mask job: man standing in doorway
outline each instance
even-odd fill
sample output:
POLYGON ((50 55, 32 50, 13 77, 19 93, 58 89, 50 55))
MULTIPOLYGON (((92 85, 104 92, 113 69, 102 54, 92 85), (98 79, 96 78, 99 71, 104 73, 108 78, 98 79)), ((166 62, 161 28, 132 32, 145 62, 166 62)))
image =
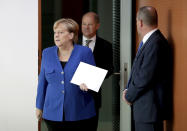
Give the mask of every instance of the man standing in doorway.
MULTIPOLYGON (((89 12, 85 14, 84 15, 82 18, 82 32, 83 36, 79 39, 79 43, 83 45, 84 46, 88 46, 92 51, 93 52, 96 64, 96 66, 104 69, 108 70, 108 72, 106 78, 108 78, 113 72, 113 57, 112 48, 112 44, 105 40, 97 36, 97 30, 99 29, 100 23, 99 18, 97 14, 93 12, 89 12)), ((95 124, 95 130, 97 130, 99 113, 99 109, 101 106, 101 88, 100 91, 97 93, 93 92, 93 96, 95 100, 96 116, 96 117, 93 124, 95 124)))
POLYGON ((155 8, 150 6, 144 6, 139 9, 137 15, 136 22, 137 20, 137 31, 141 42, 133 64, 130 77, 126 88, 123 92, 123 99, 127 104, 132 105, 133 119, 135 123, 135 131, 163 131, 163 121, 165 118, 166 109, 165 105, 166 89, 168 85, 168 78, 169 78, 168 74, 169 64, 168 60, 169 54, 169 45, 167 41, 157 27, 158 25, 158 19, 157 12, 155 8))

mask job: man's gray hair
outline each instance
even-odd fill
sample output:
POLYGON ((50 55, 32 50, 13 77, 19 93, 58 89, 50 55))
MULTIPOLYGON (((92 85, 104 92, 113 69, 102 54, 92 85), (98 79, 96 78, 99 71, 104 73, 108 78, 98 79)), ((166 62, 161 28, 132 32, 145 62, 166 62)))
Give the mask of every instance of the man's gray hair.
POLYGON ((149 26, 159 25, 158 24, 158 17, 157 12, 155 8, 151 6, 143 6, 145 7, 141 7, 138 12, 137 15, 138 20, 142 20, 144 24, 148 25, 149 26))

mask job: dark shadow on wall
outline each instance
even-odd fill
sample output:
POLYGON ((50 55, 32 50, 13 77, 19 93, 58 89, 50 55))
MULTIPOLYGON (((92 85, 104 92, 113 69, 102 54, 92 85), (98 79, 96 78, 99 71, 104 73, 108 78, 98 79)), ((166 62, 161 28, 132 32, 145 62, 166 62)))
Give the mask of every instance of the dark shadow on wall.
MULTIPOLYGON (((132 59, 131 64, 132 65, 136 55, 136 42, 138 41, 136 37, 137 30, 135 29, 137 29, 136 26, 137 28, 136 23, 136 12, 137 14, 136 9, 136 1, 132 1, 132 11, 131 9, 132 13, 132 34, 131 32, 132 36, 131 40, 132 40, 131 55, 132 56, 131 59, 132 59)), ((133 119, 131 119, 131 131, 135 131, 135 124, 133 119)), ((133 112, 131 110, 131 118, 135 117, 133 116, 133 112)))
POLYGON ((170 77, 167 79, 169 79, 169 83, 168 88, 166 91, 167 91, 167 97, 166 101, 167 105, 167 119, 165 123, 165 127, 166 131, 173 131, 173 118, 174 114, 173 107, 173 86, 174 82, 173 84, 174 74, 174 53, 175 55, 174 48, 174 42, 173 37, 171 33, 172 29, 172 12, 170 9, 168 12, 168 34, 169 50, 169 60, 168 62, 170 63, 170 67, 168 67, 169 71, 169 73, 168 71, 170 77))
POLYGON ((90 4, 88 0, 76 0, 78 1, 72 0, 50 0, 44 1, 46 0, 41 0, 42 16, 42 50, 48 47, 53 46, 54 46, 53 31, 53 25, 55 21, 61 18, 71 18, 75 20, 80 26, 83 14, 89 11, 89 4, 90 4))

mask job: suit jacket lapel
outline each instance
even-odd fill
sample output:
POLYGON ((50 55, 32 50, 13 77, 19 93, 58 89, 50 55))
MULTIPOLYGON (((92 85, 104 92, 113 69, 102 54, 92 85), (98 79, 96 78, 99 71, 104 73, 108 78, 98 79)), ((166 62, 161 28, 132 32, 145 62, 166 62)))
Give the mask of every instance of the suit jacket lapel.
POLYGON ((147 46, 151 43, 150 39, 151 40, 161 31, 158 30, 154 32, 148 39, 144 44, 141 49, 137 54, 135 59, 138 59, 140 55, 144 50, 145 48, 146 50, 146 46, 147 46))
POLYGON ((97 55, 98 50, 99 46, 98 48, 99 39, 96 35, 96 39, 95 46, 93 51, 94 57, 95 55, 96 53, 97 55))
POLYGON ((134 71, 134 65, 136 65, 136 63, 141 54, 145 49, 146 51, 146 47, 152 42, 150 40, 154 39, 154 37, 161 31, 158 30, 154 32, 148 39, 144 44, 141 49, 137 54, 134 60, 132 67, 132 74, 134 71))

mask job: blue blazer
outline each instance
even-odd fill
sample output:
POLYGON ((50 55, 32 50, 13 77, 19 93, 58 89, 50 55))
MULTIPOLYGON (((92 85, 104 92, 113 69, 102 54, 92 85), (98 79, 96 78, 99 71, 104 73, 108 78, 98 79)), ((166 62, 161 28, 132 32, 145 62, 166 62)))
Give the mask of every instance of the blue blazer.
POLYGON ((63 118, 65 114, 65 121, 76 121, 90 118, 94 116, 95 116, 95 110, 93 97, 89 91, 87 92, 82 91, 77 85, 70 83, 72 77, 78 66, 81 61, 92 65, 95 65, 94 58, 92 52, 89 48, 85 47, 76 44, 75 43, 74 48, 68 61, 63 69, 59 60, 58 53, 58 47, 54 46, 46 49, 43 52, 42 56, 41 71, 39 77, 36 102, 36 107, 39 109, 43 110, 43 118, 48 120, 57 121, 64 121, 63 118))
POLYGON ((166 111, 167 113, 166 106, 166 102, 167 92, 166 90, 169 84, 168 77, 169 79, 169 70, 168 70, 170 66, 168 61, 169 59, 169 45, 167 41, 158 29, 157 31, 156 31, 152 34, 143 46, 139 52, 136 56, 132 67, 131 74, 127 88, 126 99, 133 104, 133 108, 132 109, 134 118, 132 118, 136 121, 141 122, 152 122, 161 121, 166 118, 165 117, 166 111))

